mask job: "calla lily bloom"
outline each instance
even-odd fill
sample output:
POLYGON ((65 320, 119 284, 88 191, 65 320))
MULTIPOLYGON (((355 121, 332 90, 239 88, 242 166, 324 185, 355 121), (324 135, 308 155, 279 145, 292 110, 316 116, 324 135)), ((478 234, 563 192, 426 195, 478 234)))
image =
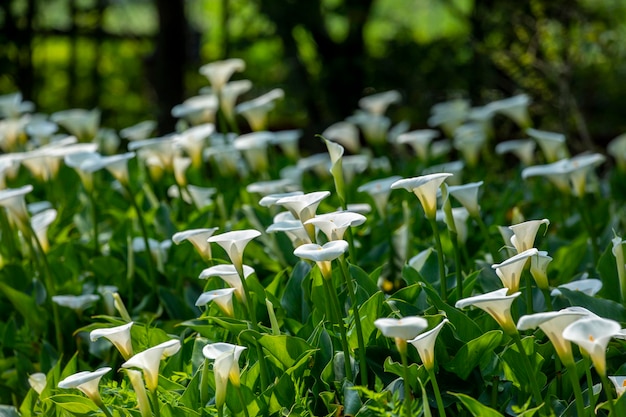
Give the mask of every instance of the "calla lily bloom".
POLYGON ((491 102, 486 106, 492 111, 505 115, 515 122, 519 127, 524 128, 531 126, 532 122, 528 113, 528 107, 530 103, 530 97, 525 94, 520 94, 515 96, 491 102))
POLYGON ((217 407, 220 408, 224 405, 226 394, 227 385, 229 380, 234 385, 235 389, 239 389, 240 383, 240 370, 238 362, 240 355, 247 348, 242 346, 234 345, 227 343, 214 343, 204 346, 202 352, 206 359, 216 360, 213 367, 216 386, 215 400, 217 407))
POLYGON ((201 167, 203 156, 203 151, 206 146, 207 138, 215 132, 215 125, 211 123, 206 123, 192 127, 182 132, 174 137, 174 144, 184 149, 187 154, 192 160, 193 166, 197 168, 201 167))
POLYGON ((294 254, 300 258, 315 261, 321 271, 324 278, 327 279, 332 279, 331 261, 337 259, 348 250, 348 242, 341 240, 334 240, 321 246, 317 244, 303 244, 295 249, 294 254))
POLYGON ((529 166, 533 164, 534 160, 534 154, 536 146, 536 142, 530 139, 520 139, 516 140, 513 140, 501 142, 496 145, 495 150, 498 155, 501 155, 507 153, 512 153, 519 158, 524 165, 529 166))
POLYGON ((618 168, 623 171, 626 170, 626 134, 622 134, 610 141, 606 148, 608 153, 608 154, 612 156, 615 160, 618 168))
POLYGON ((157 122, 153 120, 146 120, 136 124, 123 129, 119 132, 121 137, 131 141, 143 140, 149 138, 157 127, 157 122))
POLYGON ((246 93, 252 89, 252 81, 245 79, 227 82, 221 89, 219 99, 221 109, 228 120, 233 121, 235 117, 234 112, 235 106, 238 99, 242 94, 246 93))
POLYGON ((31 192, 33 189, 33 185, 27 185, 22 187, 13 189, 6 189, 0 190, 0 206, 5 208, 10 218, 18 225, 25 226, 29 220, 29 217, 25 201, 25 195, 31 192))
POLYGON ((358 226, 366 222, 366 217, 360 214, 347 211, 342 211, 338 212, 330 213, 319 215, 306 221, 305 224, 312 224, 319 228, 326 236, 329 241, 338 240, 342 240, 345 232, 350 227, 358 226))
POLYGON ((482 181, 455 186, 449 186, 448 189, 449 194, 462 204, 471 216, 475 218, 480 216, 480 207, 478 203, 478 193, 479 189, 483 184, 483 181, 482 181))
POLYGON ((150 417, 153 415, 151 411, 150 403, 147 396, 141 371, 136 370, 132 369, 126 369, 127 374, 130 380, 136 395, 137 401, 140 411, 142 417, 150 417))
POLYGON ((171 109, 171 114, 173 117, 185 119, 191 126, 195 126, 205 123, 215 123, 215 115, 219 107, 218 97, 214 94, 201 94, 189 98, 185 100, 171 109))
POLYGON ((545 177, 557 187, 562 192, 566 193, 570 190, 568 160, 564 159, 545 165, 540 165, 530 166, 523 169, 521 174, 523 179, 539 176, 541 177, 545 177))
POLYGON ((626 376, 608 376, 608 378, 613 384, 616 390, 618 397, 622 395, 626 390, 626 376))
POLYGON ((81 109, 71 109, 67 110, 63 110, 52 114, 50 118, 52 122, 54 122, 60 125, 73 135, 82 141, 86 141, 95 137, 99 127, 101 114, 98 109, 89 110, 81 109))
POLYGON ((81 314, 83 310, 87 309, 100 299, 99 295, 93 294, 85 294, 81 295, 57 295, 52 297, 52 301, 61 306, 70 308, 81 314))
POLYGON ((435 360, 434 349, 436 340, 439 333, 448 320, 444 319, 434 328, 426 332, 420 334, 412 339, 408 340, 416 349, 425 367, 431 371, 434 367, 435 360))
POLYGON ((34 391, 40 396, 46 386, 47 382, 46 375, 43 373, 40 372, 29 375, 28 380, 29 384, 34 391))
POLYGON ((321 136, 329 140, 339 143, 351 152, 356 154, 360 151, 361 147, 359 139, 359 132, 357 127, 352 123, 345 121, 341 121, 330 126, 324 130, 321 136))
POLYGON ((530 128, 525 131, 532 139, 536 140, 540 147, 547 162, 550 163, 554 162, 560 159, 567 158, 569 155, 565 144, 566 139, 564 134, 530 128))
POLYGON ((400 353, 404 355, 406 352, 407 341, 413 339, 429 326, 426 319, 416 316, 409 316, 398 319, 392 318, 380 318, 375 321, 374 324, 381 332, 386 337, 393 338, 400 353))
POLYGON ((249 229, 247 230, 241 230, 228 232, 209 237, 207 241, 210 243, 216 243, 224 249, 238 272, 242 273, 243 257, 243 253, 246 246, 251 240, 261 235, 261 232, 253 229, 249 229))
POLYGON ((371 145, 378 145, 385 142, 387 133, 391 124, 391 120, 387 117, 383 115, 378 115, 359 110, 352 115, 346 118, 346 121, 353 123, 360 128, 367 143, 371 145))
MULTIPOLYGON (((235 293, 239 299, 245 302, 246 299, 241 279, 234 265, 221 264, 223 265, 217 265, 204 269, 199 276, 200 279, 207 279, 215 276, 220 278, 230 286, 235 289, 235 293)), ((243 265, 243 276, 245 280, 246 278, 255 272, 253 268, 247 265, 243 265)))
POLYGON ((255 131, 250 133, 239 136, 234 143, 235 148, 242 153, 250 169, 254 173, 266 173, 269 167, 268 150, 269 143, 273 139, 274 135, 272 132, 264 131, 255 131))
POLYGON ((572 323, 586 317, 591 313, 585 309, 578 307, 569 307, 556 312, 555 311, 525 315, 520 318, 517 325, 517 329, 521 331, 533 329, 539 327, 551 342, 557 354, 563 363, 568 366, 574 363, 571 345, 569 341, 563 337, 563 330, 572 323))
POLYGON ((453 144, 456 149, 460 151, 468 166, 473 167, 477 165, 480 154, 487 140, 487 134, 481 124, 475 122, 471 122, 459 126, 454 132, 454 137, 453 144))
POLYGON ((417 177, 399 180, 390 185, 392 189, 404 188, 406 190, 415 194, 421 202, 426 218, 431 219, 436 219, 437 201, 437 191, 443 182, 449 177, 453 175, 449 173, 434 173, 417 177))
POLYGON ((456 99, 436 104, 431 108, 431 115, 428 120, 428 125, 432 127, 440 126, 444 132, 448 137, 452 137, 456 128, 466 120, 470 111, 470 102, 465 99, 456 99))
POLYGON ((50 224, 56 220, 57 216, 57 210, 53 209, 47 209, 32 216, 31 221, 31 226, 35 233, 37 238, 39 241, 44 252, 48 253, 49 247, 49 242, 47 234, 50 224))
POLYGON ((112 369, 109 367, 104 367, 92 372, 84 371, 68 376, 58 383, 58 387, 64 389, 76 388, 83 392, 90 399, 99 406, 103 406, 103 403, 98 389, 101 378, 112 369))
POLYGON ((221 91, 224 86, 235 72, 241 72, 245 70, 245 61, 239 58, 232 58, 219 61, 215 61, 201 66, 199 70, 200 74, 206 76, 210 83, 212 88, 217 92, 221 91))
POLYGON ((179 340, 175 339, 171 339, 167 341, 136 354, 124 363, 122 364, 122 368, 139 368, 143 373, 146 385, 149 391, 153 392, 157 389, 158 383, 158 376, 160 363, 162 359, 172 356, 180 350, 181 345, 179 340))
POLYGON ((198 298, 195 304, 197 307, 206 305, 212 301, 216 303, 221 310, 227 315, 232 317, 234 313, 232 301, 232 296, 236 289, 234 288, 226 288, 209 291, 202 293, 198 298))
POLYGON ((602 281, 598 279, 588 278, 583 279, 579 279, 565 284, 560 285, 556 288, 552 290, 551 295, 554 296, 562 295, 558 288, 563 288, 567 289, 571 291, 579 291, 584 293, 590 296, 593 296, 598 293, 601 289, 603 285, 602 281))
POLYGON ((248 122, 253 131, 261 131, 267 128, 268 114, 275 106, 276 100, 284 98, 284 92, 281 88, 276 88, 267 93, 252 100, 238 104, 235 108, 235 112, 244 116, 248 122))
POLYGON ((315 216, 317 209, 322 200, 330 195, 330 191, 320 191, 301 195, 295 195, 282 198, 276 201, 275 204, 281 205, 289 210, 293 215, 297 219, 304 223, 315 216))
POLYGON ((536 256, 531 256, 531 261, 530 272, 538 287, 542 290, 549 290, 549 285, 547 273, 547 268, 549 264, 553 259, 553 258, 549 256, 547 251, 539 251, 536 256))
POLYGON ((396 90, 391 90, 383 92, 374 94, 361 98, 358 103, 359 106, 370 113, 377 115, 383 115, 386 111, 389 105, 398 103, 401 101, 401 97, 400 93, 396 90))
POLYGON ((551 223, 548 219, 543 219, 541 220, 532 220, 510 226, 508 227, 513 231, 513 235, 511 238, 511 242, 519 254, 534 247, 534 242, 538 231, 541 225, 545 223, 546 227, 551 223))
POLYGON ((513 302, 521 293, 517 292, 507 296, 508 290, 506 287, 498 290, 476 296, 465 298, 457 301, 454 307, 461 309, 469 306, 473 306, 482 309, 491 315, 507 334, 512 334, 517 333, 517 329, 512 317, 510 309, 513 302))
POLYGON ((508 259, 499 264, 493 264, 492 268, 496 270, 496 273, 501 280, 504 286, 509 289, 510 292, 515 292, 519 290, 520 279, 524 268, 529 258, 538 254, 538 250, 534 248, 531 248, 508 259))
POLYGON ((616 321, 599 317, 595 317, 583 318, 571 324, 564 329, 562 334, 565 339, 575 343, 589 355, 599 375, 606 376, 606 349, 611 338, 619 333, 621 329, 620 324, 616 321))
POLYGON ((430 156, 430 145, 433 140, 439 136, 439 131, 432 129, 420 129, 400 134, 397 139, 397 143, 409 145, 421 161, 427 161, 430 156))
POLYGON ((457 236, 457 240, 460 244, 464 244, 466 242, 468 234, 467 225, 467 220, 469 217, 469 213, 465 207, 454 207, 451 212, 452 216, 453 225, 449 225, 449 220, 445 214, 443 210, 438 210, 436 216, 437 221, 442 221, 448 226, 448 230, 452 230, 456 232, 457 236))
POLYGON ((294 161, 298 160, 300 155, 299 148, 299 141, 303 133, 301 129, 293 129, 289 130, 285 130, 273 132, 274 134, 270 140, 270 144, 278 146, 285 155, 290 159, 294 161))
POLYGON ((308 244, 312 243, 308 234, 300 220, 295 219, 290 212, 283 212, 276 215, 273 220, 273 224, 269 226, 266 230, 267 233, 279 232, 284 232, 290 239, 294 248, 296 248, 303 244, 308 244))
MULTIPOLYGON (((296 195, 290 193, 288 191, 293 189, 295 185, 291 179, 287 178, 275 179, 277 180, 260 181, 249 184, 246 188, 246 191, 250 193, 257 193, 263 196, 273 196, 268 199, 259 201, 260 206, 266 206, 273 205, 273 203, 280 198, 290 195, 296 195), (270 204, 267 203, 273 200, 271 199, 274 198, 273 202, 270 204), (280 195, 280 197, 275 198, 276 195, 280 195)), ((298 193, 302 194, 304 193, 300 192, 298 193)))
POLYGON ((178 245, 186 240, 190 242, 205 261, 211 260, 212 255, 211 250, 211 246, 207 239, 213 235, 219 228, 215 227, 213 228, 208 228, 192 229, 175 233, 172 237, 173 242, 178 245))
POLYGON ((391 190, 391 185, 397 181, 403 179, 399 176, 393 176, 371 181, 358 187, 357 192, 367 192, 373 200, 378 212, 381 217, 384 217, 386 213, 386 208, 391 190))
POLYGON ((86 160, 80 165, 80 169, 85 171, 92 172, 105 168, 122 184, 127 185, 129 181, 128 168, 128 161, 137 155, 133 152, 129 152, 123 154, 108 156, 97 158, 90 158, 86 160))
POLYGON ((128 360, 133 354, 130 329, 134 323, 132 322, 127 323, 127 324, 115 327, 109 328, 96 329, 90 332, 90 340, 93 342, 103 337, 110 341, 118 350, 121 353, 125 360, 128 360))

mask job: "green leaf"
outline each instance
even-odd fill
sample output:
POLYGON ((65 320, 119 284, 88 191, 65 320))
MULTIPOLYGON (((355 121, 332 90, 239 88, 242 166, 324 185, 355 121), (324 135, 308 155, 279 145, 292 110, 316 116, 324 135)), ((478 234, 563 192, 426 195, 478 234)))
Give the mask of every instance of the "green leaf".
POLYGON ((616 259, 612 252, 612 244, 609 244, 607 248, 601 256, 597 265, 597 270, 600 278, 603 284, 601 291, 599 293, 603 298, 612 300, 618 302, 620 301, 621 295, 620 285, 616 265, 616 259))
POLYGON ((462 403, 474 417, 503 417, 503 415, 497 411, 481 403, 477 400, 465 394, 457 393, 450 392, 450 394, 458 398, 462 403))
POLYGON ((356 282, 359 287, 365 291, 370 297, 378 291, 377 281, 371 278, 363 269, 356 265, 349 264, 349 271, 350 275, 356 282))
POLYGON ((427 285, 422 285, 427 294, 432 304, 438 309, 445 312, 448 318, 454 327, 457 335, 462 341, 467 342, 478 337, 483 333, 477 324, 466 315, 457 309, 442 301, 438 293, 431 287, 427 285))
MULTIPOLYGON (((377 292, 359 307, 359 321, 360 319, 364 343, 367 345, 367 343, 373 333, 375 333, 377 329, 374 324, 375 320, 382 316, 384 298, 384 294, 381 292, 377 292)), ((354 320, 352 320, 352 324, 348 331, 348 337, 349 343, 352 348, 358 347, 358 341, 356 329, 354 325, 354 320)))
POLYGON ((246 330, 240 334, 240 339, 259 343, 265 350, 275 358, 284 366, 284 370, 293 366, 300 359, 305 355, 311 355, 316 350, 304 340, 295 336, 283 335, 277 335, 261 334, 253 330, 246 330))
POLYGON ((299 261, 293 269, 292 273, 287 282, 285 288, 281 301, 281 305, 285 311, 288 317, 293 318, 301 322, 305 322, 310 312, 303 285, 305 278, 310 272, 312 268, 310 264, 304 261, 299 261))
POLYGON ((87 414, 92 412, 96 412, 100 409, 92 401, 87 398, 83 396, 71 394, 60 394, 49 397, 50 400, 65 410, 72 413, 77 414, 87 414))
POLYGON ((626 321, 626 310, 624 306, 614 301, 590 296, 582 292, 559 288, 559 290, 564 297, 574 306, 578 306, 583 307, 602 317, 622 322, 626 321))
POLYGON ((446 370, 453 372, 458 375, 461 379, 466 380, 473 369, 480 364, 484 357, 489 357, 488 354, 498 347, 502 341, 503 333, 501 330, 492 330, 470 341, 461 347, 452 361, 442 364, 446 370))
POLYGON ((45 327, 45 319, 48 315, 40 307, 36 305, 35 300, 26 294, 16 290, 10 287, 4 283, 0 281, 0 289, 9 300, 15 309, 24 317, 30 328, 39 332, 45 327))

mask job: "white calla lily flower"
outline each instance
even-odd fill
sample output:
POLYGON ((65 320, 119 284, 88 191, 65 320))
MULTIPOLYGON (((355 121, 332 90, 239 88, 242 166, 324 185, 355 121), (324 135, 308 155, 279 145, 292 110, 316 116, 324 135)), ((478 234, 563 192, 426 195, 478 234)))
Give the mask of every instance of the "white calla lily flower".
POLYGON ((563 331, 563 338, 577 344, 581 348, 589 355, 599 375, 606 376, 606 349, 611 339, 621 331, 621 327, 619 323, 613 320, 597 317, 598 316, 585 318, 578 320, 566 327, 563 331))
POLYGON ((171 339, 167 341, 136 354, 122 364, 122 368, 136 368, 142 370, 146 386, 150 392, 154 392, 157 388, 160 363, 162 359, 172 356, 180 350, 181 346, 179 339, 171 339))
POLYGON ((90 340, 93 342, 103 337, 110 341, 118 350, 126 361, 133 356, 133 353, 130 330, 134 322, 129 322, 127 324, 110 328, 96 329, 90 332, 90 340))

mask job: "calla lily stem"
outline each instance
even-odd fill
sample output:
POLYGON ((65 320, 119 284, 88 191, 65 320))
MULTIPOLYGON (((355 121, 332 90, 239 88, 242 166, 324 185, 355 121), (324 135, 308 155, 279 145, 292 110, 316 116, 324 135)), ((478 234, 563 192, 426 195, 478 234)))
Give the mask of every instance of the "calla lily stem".
MULTIPOLYGON (((437 405, 439 414, 439 417, 446 417, 445 410, 442 399, 435 372, 433 368, 427 368, 430 379, 435 395, 437 405)), ((429 405, 424 404, 425 407, 429 405)))
POLYGON ((328 291, 330 295, 330 302, 334 311, 334 315, 336 319, 335 323, 339 329, 342 346, 344 353, 344 364, 346 377, 349 381, 353 380, 352 370, 350 358, 350 354, 345 327, 338 298, 336 293, 336 289, 333 287, 331 279, 323 278, 324 284, 328 286, 328 291))
POLYGON ((607 403, 609 404, 610 415, 612 416, 616 416, 618 415, 615 409, 614 400, 614 398, 612 392, 613 387, 611 383, 606 376, 607 375, 601 374, 603 375, 600 375, 607 399, 607 403))
POLYGON ((404 387, 404 406, 405 416, 408 417, 412 416, 411 412, 412 404, 410 384, 410 377, 408 361, 406 349, 406 344, 404 350, 401 349, 400 353, 403 366, 404 374, 404 379, 403 383, 404 387))
POLYGON ((538 384, 536 378, 535 374, 534 369, 531 364, 529 357, 524 348, 520 335, 516 332, 511 335, 521 355, 524 365, 528 372, 530 379, 530 388, 536 405, 538 406, 542 404, 542 399, 538 384))
POLYGON ((160 404, 159 402, 157 389, 156 389, 151 393, 152 395, 152 400, 155 417, 160 417, 160 404))
POLYGON ((431 225, 435 242, 438 260, 438 263, 440 282, 441 299, 445 302, 447 301, 447 285, 445 273, 445 268, 443 250, 441 242, 439 230, 437 224, 435 217, 428 219, 431 225))
POLYGON ((577 372, 575 363, 566 364, 566 368, 570 379, 575 398, 577 413, 578 417, 579 416, 585 417, 585 406, 579 381, 577 376, 577 372))
POLYGON ((138 205, 134 194, 129 184, 125 185, 127 191, 129 195, 129 199, 132 206, 135 211, 141 231, 145 247, 145 251, 148 269, 148 273, 150 281, 154 284, 153 286, 155 293, 156 298, 156 278, 154 261, 151 254, 147 230, 142 214, 141 210, 138 205))
POLYGON ((359 360, 361 379, 361 384, 366 387, 368 386, 367 369, 365 346, 361 324, 360 317, 356 295, 344 256, 340 256, 339 260, 343 277, 346 284, 346 287, 350 297, 350 301, 352 305, 353 315, 357 336, 359 355, 359 360))

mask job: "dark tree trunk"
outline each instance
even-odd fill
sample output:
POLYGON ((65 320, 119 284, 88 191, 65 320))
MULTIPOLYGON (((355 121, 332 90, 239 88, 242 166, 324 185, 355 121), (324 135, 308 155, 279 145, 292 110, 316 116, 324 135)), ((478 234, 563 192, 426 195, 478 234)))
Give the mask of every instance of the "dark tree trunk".
POLYGON ((161 134, 169 133, 174 130, 176 120, 171 115, 171 108, 184 100, 185 90, 184 78, 186 63, 186 39, 187 27, 183 0, 156 0, 159 18, 159 32, 156 38, 156 46, 154 55, 149 61, 151 77, 158 103, 158 126, 161 134))

